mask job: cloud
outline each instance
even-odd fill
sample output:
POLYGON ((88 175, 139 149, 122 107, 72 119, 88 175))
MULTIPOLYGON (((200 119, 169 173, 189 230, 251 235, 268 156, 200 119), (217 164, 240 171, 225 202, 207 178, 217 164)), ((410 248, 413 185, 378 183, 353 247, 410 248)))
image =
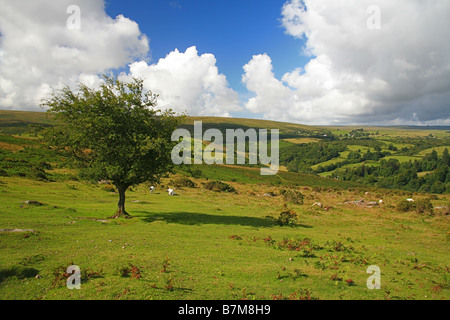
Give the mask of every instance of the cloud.
POLYGON ((144 79, 145 87, 160 95, 158 101, 160 107, 173 109, 180 112, 188 111, 190 115, 230 116, 230 112, 240 110, 238 94, 229 88, 225 75, 219 73, 214 55, 210 54, 199 55, 195 47, 188 48, 184 53, 175 50, 154 64, 148 64, 150 48, 147 36, 141 32, 138 24, 122 15, 112 18, 106 14, 103 0, 55 0, 16 1, 0 0, 0 107, 4 109, 29 110, 41 110, 39 106, 41 99, 50 93, 52 89, 67 85, 75 88, 79 81, 91 87, 98 87, 103 80, 100 74, 116 72, 129 66, 129 71, 121 73, 122 80, 137 77, 144 79), (79 28, 73 28, 75 11, 67 9, 73 5, 80 10, 79 28))
POLYGON ((0 107, 8 109, 36 109, 41 98, 53 87, 63 84, 71 84, 81 80, 88 80, 92 83, 98 82, 97 74, 125 66, 132 60, 148 56, 149 46, 147 37, 141 33, 137 23, 121 15, 113 19, 105 13, 103 0, 64 0, 16 1, 0 0, 0 27, 0 107), (67 13, 67 8, 71 5, 76 5, 80 10, 79 29, 69 29, 67 21, 72 17, 72 12, 67 13))
POLYGON ((315 124, 375 123, 384 124, 412 123, 419 124, 448 124, 450 120, 450 44, 448 40, 450 27, 450 2, 446 1, 390 0, 290 0, 282 7, 282 22, 287 34, 307 41, 302 54, 310 56, 309 64, 285 74, 279 81, 273 76, 271 58, 265 54, 254 56, 244 68, 243 82, 254 95, 245 105, 251 112, 262 113, 267 118, 315 124), (380 28, 368 28, 374 16, 371 7, 379 8, 380 28))
POLYGON ((163 108, 171 108, 175 111, 180 112, 186 111, 191 115, 226 116, 231 116, 230 112, 241 110, 238 94, 229 87, 225 76, 220 74, 216 65, 216 60, 213 54, 203 54, 199 56, 196 47, 194 46, 187 49, 184 53, 180 52, 176 49, 160 60, 155 64, 148 65, 145 61, 140 61, 132 63, 129 68, 130 70, 129 74, 123 74, 122 79, 126 79, 132 77, 137 77, 144 80, 144 87, 154 93, 159 94, 158 105, 163 108))
POLYGON ((170 3, 170 7, 174 8, 172 9, 177 9, 181 10, 182 8, 181 4, 179 2, 175 1, 171 1, 170 3))

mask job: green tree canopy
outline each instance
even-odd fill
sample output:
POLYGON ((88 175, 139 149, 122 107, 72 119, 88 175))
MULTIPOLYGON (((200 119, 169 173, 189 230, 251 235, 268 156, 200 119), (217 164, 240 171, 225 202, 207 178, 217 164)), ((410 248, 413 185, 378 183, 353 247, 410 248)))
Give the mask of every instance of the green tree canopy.
POLYGON ((80 170, 80 177, 91 180, 109 180, 117 188, 119 195, 118 209, 113 217, 129 216, 125 209, 125 192, 131 186, 148 181, 157 182, 164 175, 172 170, 171 151, 175 143, 171 141, 171 134, 181 123, 183 116, 176 115, 172 110, 161 110, 157 108, 157 96, 148 91, 144 91, 142 79, 136 79, 127 83, 119 81, 116 77, 110 77, 104 76, 104 82, 99 89, 92 89, 81 83, 76 92, 67 87, 55 92, 50 97, 42 101, 42 105, 50 107, 47 112, 56 122, 55 126, 47 129, 44 134, 44 138, 49 145, 70 156, 80 170))

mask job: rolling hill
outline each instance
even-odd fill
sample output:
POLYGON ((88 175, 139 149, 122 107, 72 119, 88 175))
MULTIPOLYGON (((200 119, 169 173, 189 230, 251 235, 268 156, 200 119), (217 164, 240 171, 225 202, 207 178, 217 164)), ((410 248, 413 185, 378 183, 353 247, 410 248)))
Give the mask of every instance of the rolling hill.
MULTIPOLYGON (((272 176, 261 176, 258 165, 187 165, 178 167, 176 172, 164 178, 151 194, 147 182, 136 186, 127 191, 127 208, 132 218, 110 219, 118 197, 114 186, 103 181, 83 181, 63 157, 42 146, 34 131, 28 131, 28 124, 51 126, 43 113, 1 111, 0 116, 0 280, 0 300, 37 300, 57 299, 80 300, 190 300, 195 299, 238 300, 300 300, 449 299, 449 195, 380 188, 375 184, 322 177, 311 171, 325 165, 346 161, 351 154, 370 155, 390 151, 393 157, 419 158, 427 166, 424 177, 438 170, 432 167, 445 157, 445 130, 432 131, 434 137, 418 136, 412 131, 400 140, 394 128, 380 135, 384 128, 346 128, 348 136, 342 135, 344 129, 314 127, 246 119, 188 118, 185 127, 192 130, 193 120, 202 120, 205 128, 279 128, 285 136, 280 144, 283 157, 299 151, 294 160, 305 160, 305 173, 283 170, 272 176), (66 286, 68 266, 77 265, 81 272, 81 290, 69 290, 66 286), (374 265, 381 270, 381 285, 377 291, 367 287, 368 271, 374 265), (333 157, 325 162, 313 155, 322 153, 333 157), (175 196, 167 196, 167 187, 175 187, 175 196)), ((356 168, 384 166, 381 159, 349 164, 356 168)))
MULTIPOLYGON (((445 176, 440 183, 432 176, 438 172, 437 164, 429 166, 421 165, 414 177, 414 184, 396 184, 392 181, 379 177, 379 173, 363 173, 363 176, 357 176, 359 168, 386 166, 386 163, 394 161, 401 166, 406 166, 410 163, 420 162, 435 150, 440 158, 446 149, 450 149, 450 132, 448 127, 407 127, 403 126, 391 127, 357 127, 353 126, 343 127, 323 127, 254 119, 209 117, 187 117, 182 126, 193 134, 194 122, 201 121, 203 131, 214 127, 224 133, 228 129, 280 129, 280 172, 274 177, 261 178, 254 169, 255 165, 232 166, 222 165, 202 166, 201 171, 207 178, 212 179, 259 182, 264 181, 271 184, 297 184, 301 181, 309 181, 308 185, 352 186, 359 185, 389 187, 405 188, 411 191, 419 190, 444 192, 450 188, 445 176)), ((44 112, 4 111, 0 112, 0 144, 6 150, 17 150, 23 144, 36 143, 31 140, 30 133, 37 128, 51 126, 52 122, 44 112), (11 143, 10 139, 17 139, 16 143, 11 143)), ((203 141, 204 147, 210 142, 203 141)))

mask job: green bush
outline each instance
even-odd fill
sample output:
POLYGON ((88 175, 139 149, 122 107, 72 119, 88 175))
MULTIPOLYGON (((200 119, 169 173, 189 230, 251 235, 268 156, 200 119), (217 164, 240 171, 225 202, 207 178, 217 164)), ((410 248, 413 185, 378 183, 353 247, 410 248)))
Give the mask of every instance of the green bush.
POLYGON ((406 212, 415 211, 422 214, 424 213, 432 215, 434 214, 433 207, 433 206, 429 198, 425 199, 420 199, 414 202, 410 202, 406 200, 403 200, 397 204, 397 210, 401 212, 406 212))
POLYGON ((236 189, 232 186, 226 183, 219 181, 209 181, 205 183, 203 183, 203 185, 205 189, 214 191, 219 192, 236 192, 236 189))
POLYGON ((171 181, 171 183, 174 187, 179 188, 186 187, 191 188, 195 188, 196 186, 196 185, 193 181, 186 177, 181 177, 171 181))
POLYGON ((50 164, 46 162, 42 161, 40 162, 35 166, 43 170, 52 170, 52 168, 51 164, 50 164))
POLYGON ((290 203, 302 205, 304 200, 304 195, 300 192, 295 190, 289 189, 291 190, 282 189, 280 192, 280 193, 284 198, 285 201, 290 203))
POLYGON ((111 184, 106 184, 102 186, 102 190, 109 192, 116 192, 115 187, 111 184))
POLYGON ((38 166, 34 166, 29 170, 28 174, 26 174, 29 178, 39 180, 48 180, 48 178, 45 171, 42 167, 38 166))
POLYGON ((203 173, 201 169, 195 166, 188 166, 190 165, 186 166, 185 172, 189 174, 191 177, 196 178, 201 178, 203 173))
POLYGON ((292 209, 288 209, 285 205, 277 220, 277 223, 282 226, 296 226, 298 222, 298 217, 297 213, 293 210, 292 209))
POLYGON ((433 207, 433 206, 429 198, 425 199, 419 199, 416 203, 415 208, 418 213, 424 213, 432 215, 434 214, 433 207))
POLYGON ((397 205, 397 210, 401 212, 407 212, 415 210, 416 206, 415 202, 410 202, 406 200, 401 200, 397 205))

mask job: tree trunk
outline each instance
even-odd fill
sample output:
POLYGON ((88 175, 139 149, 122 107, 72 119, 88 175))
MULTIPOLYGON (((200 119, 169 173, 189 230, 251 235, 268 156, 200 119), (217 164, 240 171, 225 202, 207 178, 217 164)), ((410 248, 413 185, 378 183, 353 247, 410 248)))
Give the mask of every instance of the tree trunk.
POLYGON ((125 207, 125 193, 127 189, 126 187, 118 187, 116 186, 118 190, 119 195, 119 199, 117 211, 113 217, 110 218, 114 218, 125 217, 130 217, 130 215, 126 212, 125 207))

